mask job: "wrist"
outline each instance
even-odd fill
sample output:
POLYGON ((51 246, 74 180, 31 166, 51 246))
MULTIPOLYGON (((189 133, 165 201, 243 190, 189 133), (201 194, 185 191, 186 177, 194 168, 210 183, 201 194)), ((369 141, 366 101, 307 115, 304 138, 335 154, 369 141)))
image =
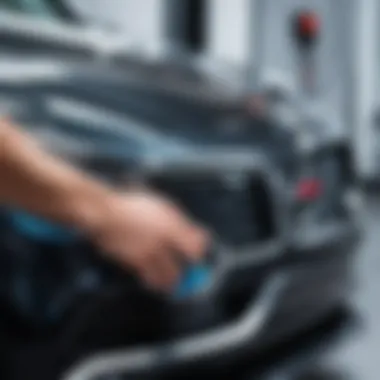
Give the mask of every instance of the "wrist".
POLYGON ((101 230, 108 219, 108 215, 111 213, 112 205, 116 196, 112 190, 98 187, 89 186, 87 189, 83 189, 75 195, 70 207, 70 219, 69 223, 73 225, 78 231, 88 236, 96 236, 99 230, 101 230))

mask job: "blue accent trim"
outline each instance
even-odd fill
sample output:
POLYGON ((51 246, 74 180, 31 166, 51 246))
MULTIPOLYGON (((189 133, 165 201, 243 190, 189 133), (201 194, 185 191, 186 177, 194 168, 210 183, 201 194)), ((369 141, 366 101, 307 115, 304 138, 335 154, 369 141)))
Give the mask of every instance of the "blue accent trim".
POLYGON ((58 244, 69 243, 75 240, 77 236, 75 232, 59 225, 50 222, 21 211, 15 211, 13 210, 9 212, 9 217, 12 224, 17 230, 20 233, 32 239, 46 243, 56 243, 58 244))

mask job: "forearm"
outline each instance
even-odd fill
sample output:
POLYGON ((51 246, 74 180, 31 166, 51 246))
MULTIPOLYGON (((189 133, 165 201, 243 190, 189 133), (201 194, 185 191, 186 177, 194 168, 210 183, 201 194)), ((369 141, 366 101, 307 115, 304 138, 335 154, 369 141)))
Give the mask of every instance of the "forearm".
POLYGON ((33 140, 8 122, 4 121, 0 123, 0 204, 16 206, 40 215, 65 224, 73 225, 79 228, 86 228, 92 224, 96 224, 107 206, 107 201, 112 192, 106 187, 58 159, 41 150, 33 140))

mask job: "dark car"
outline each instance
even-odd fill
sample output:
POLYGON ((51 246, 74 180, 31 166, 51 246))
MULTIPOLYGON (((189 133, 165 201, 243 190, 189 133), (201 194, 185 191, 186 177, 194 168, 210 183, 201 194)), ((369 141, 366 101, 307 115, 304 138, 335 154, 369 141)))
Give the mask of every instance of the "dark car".
POLYGON ((314 325, 334 310, 348 302, 352 289, 354 253, 359 236, 357 194, 350 163, 350 153, 346 140, 333 138, 331 124, 313 117, 299 119, 291 129, 273 110, 280 97, 261 93, 258 98, 266 106, 253 112, 246 101, 194 92, 189 97, 168 92, 158 84, 163 70, 153 70, 150 81, 140 81, 123 70, 79 64, 73 65, 51 60, 45 65, 45 74, 27 74, 31 67, 20 69, 14 80, 5 75, 0 82, 0 93, 6 111, 12 114, 51 149, 85 170, 116 186, 126 186, 137 181, 156 188, 174 199, 188 212, 213 232, 214 240, 204 262, 195 268, 184 266, 184 283, 168 297, 145 290, 133 276, 103 260, 93 247, 74 231, 68 231, 17 210, 3 209, 1 219, 1 323, 4 379, 33 378, 40 379, 91 380, 153 377, 223 366, 272 346, 314 325), (18 80, 23 75, 30 80, 18 80))

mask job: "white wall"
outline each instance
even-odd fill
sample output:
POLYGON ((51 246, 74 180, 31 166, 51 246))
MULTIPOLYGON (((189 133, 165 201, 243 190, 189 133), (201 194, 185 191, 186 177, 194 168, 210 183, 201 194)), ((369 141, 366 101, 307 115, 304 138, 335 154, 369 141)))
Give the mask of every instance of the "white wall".
MULTIPOLYGON (((165 16, 165 0, 65 0, 69 5, 85 18, 103 24, 116 25, 127 32, 140 41, 141 45, 152 51, 157 51, 165 46, 165 16)), ((247 63, 249 43, 249 3, 256 0, 208 0, 207 52, 210 56, 221 59, 233 64, 242 64, 247 63)))
POLYGON ((357 7, 354 16, 357 23, 353 41, 355 47, 352 52, 352 58, 355 64, 353 73, 355 81, 354 91, 352 95, 353 118, 355 127, 354 132, 354 138, 358 169, 362 176, 367 178, 378 174, 379 163, 375 161, 375 140, 379 138, 374 131, 374 114, 376 103, 378 79, 378 28, 378 23, 380 8, 378 0, 359 0, 356 5, 357 7))
POLYGON ((244 64, 248 61, 249 47, 249 4, 251 0, 209 0, 208 9, 208 43, 207 41, 208 52, 211 56, 225 60, 234 64, 244 64))
POLYGON ((154 52, 159 51, 163 45, 164 21, 163 12, 164 0, 65 0, 69 5, 85 18, 101 24, 108 24, 113 25, 123 30, 137 41, 141 41, 141 45, 148 50, 154 52))
MULTIPOLYGON (((352 119, 355 130, 347 130, 354 134, 353 139, 355 144, 358 171, 369 176, 374 166, 372 143, 374 139, 371 120, 373 114, 376 65, 375 47, 377 39, 375 29, 378 0, 340 0, 341 9, 349 8, 354 3, 358 8, 354 13, 355 23, 347 26, 355 35, 352 42, 354 48, 350 61, 355 62, 355 71, 345 76, 341 58, 340 47, 336 40, 338 33, 337 28, 343 27, 339 23, 340 17, 333 12, 331 6, 336 0, 208 0, 208 26, 207 55, 241 67, 247 63, 252 53, 250 30, 251 17, 255 18, 248 8, 260 1, 265 4, 267 15, 263 17, 263 28, 262 32, 265 48, 260 55, 264 67, 282 71, 295 79, 295 64, 289 32, 289 20, 291 13, 300 7, 311 7, 321 13, 324 19, 323 28, 324 34, 321 42, 319 68, 326 92, 338 86, 338 92, 342 91, 344 81, 352 81, 352 91, 345 91, 353 94, 348 101, 352 110, 352 119)), ((165 0, 66 0, 81 13, 94 19, 115 23, 135 38, 146 50, 156 53, 165 47, 165 0)), ((340 104, 334 104, 334 109, 339 110, 340 104)))

